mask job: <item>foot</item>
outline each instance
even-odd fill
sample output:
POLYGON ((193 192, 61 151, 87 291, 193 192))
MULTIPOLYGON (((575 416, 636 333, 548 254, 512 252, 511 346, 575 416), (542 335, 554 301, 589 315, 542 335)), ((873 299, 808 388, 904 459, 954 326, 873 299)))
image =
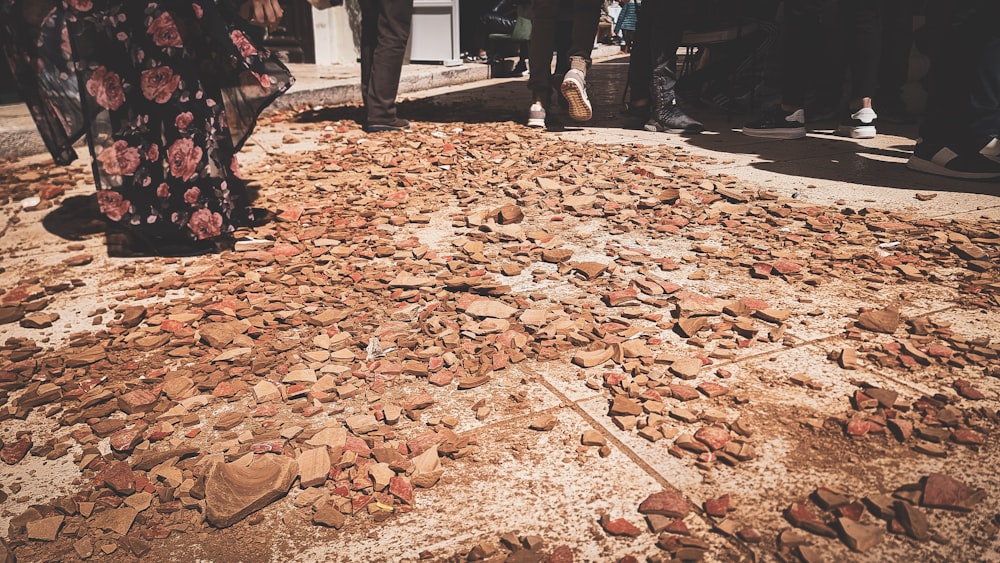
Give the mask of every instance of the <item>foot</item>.
POLYGON ((658 132, 666 132, 680 134, 696 134, 702 132, 705 128, 703 124, 685 114, 681 108, 674 103, 662 111, 654 112, 643 128, 647 131, 658 132))
POLYGON ((643 129, 645 124, 649 119, 651 107, 648 99, 644 100, 626 102, 622 115, 625 128, 632 129, 643 129))
POLYGON ((211 239, 195 240, 184 238, 149 236, 139 234, 133 231, 125 231, 118 233, 109 233, 108 240, 109 255, 116 257, 191 257, 217 253, 231 247, 232 241, 230 237, 226 236, 211 239))
POLYGON ((933 144, 926 141, 922 141, 917 144, 913 155, 909 159, 906 166, 912 170, 953 178, 973 180, 985 180, 1000 179, 1000 161, 992 159, 981 151, 964 150, 950 147, 940 144, 933 144))
POLYGON ((807 123, 814 123, 828 121, 836 119, 839 114, 837 108, 837 104, 833 104, 817 102, 807 108, 806 115, 808 116, 807 123))
POLYGON ((527 65, 524 60, 519 60, 517 64, 513 67, 512 74, 515 76, 526 76, 529 74, 527 65))
POLYGON ((527 126, 533 128, 544 128, 546 125, 546 111, 541 102, 534 102, 529 109, 527 122, 527 126))
POLYGON ((892 99, 884 100, 878 97, 879 105, 878 119, 886 123, 895 124, 911 124, 918 122, 918 116, 908 111, 904 102, 900 99, 892 99))
POLYGON ((876 137, 876 121, 878 116, 872 108, 862 108, 844 117, 837 131, 842 135, 857 139, 868 139, 876 137))
POLYGON ((585 73, 577 69, 570 69, 566 74, 561 84, 561 91, 569 105, 569 113, 571 118, 577 121, 587 121, 591 119, 593 115, 592 106, 586 91, 585 73))
POLYGON ((409 129, 410 125, 407 121, 399 118, 394 118, 393 120, 386 122, 369 122, 363 127, 364 131, 369 133, 398 131, 406 129, 409 129))
POLYGON ((805 112, 801 109, 790 111, 783 110, 779 105, 768 110, 759 118, 744 125, 742 132, 746 135, 754 137, 781 139, 798 139, 806 136, 805 119, 805 112))

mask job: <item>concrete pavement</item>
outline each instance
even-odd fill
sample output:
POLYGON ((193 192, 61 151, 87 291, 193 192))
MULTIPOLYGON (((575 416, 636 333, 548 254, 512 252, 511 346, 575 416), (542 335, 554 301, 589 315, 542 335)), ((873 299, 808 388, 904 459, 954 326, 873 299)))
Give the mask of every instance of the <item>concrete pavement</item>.
MULTIPOLYGON (((556 236, 553 247, 573 250, 573 261, 612 264, 591 287, 555 264, 529 258, 523 272, 497 278, 535 308, 644 329, 631 335, 667 358, 716 354, 693 382, 725 385, 729 394, 691 399, 665 398, 672 437, 651 440, 608 412, 615 397, 637 397, 648 380, 613 383, 619 363, 584 369, 567 361, 532 359, 495 372, 489 384, 465 391, 406 380, 383 400, 429 390, 436 403, 414 420, 402 419, 396 433, 413 436, 455 415, 455 431, 477 442, 469 456, 445 460, 442 482, 418 493, 415 509, 384 520, 356 515, 340 530, 313 527, 296 485, 288 498, 262 510, 262 519, 218 531, 201 527, 196 516, 165 540, 153 541, 149 557, 168 561, 465 560, 477 546, 499 561, 509 556, 501 535, 538 536, 543 547, 523 556, 551 556, 557 546, 568 546, 577 561, 616 561, 628 556, 667 561, 669 543, 688 536, 653 534, 636 509, 650 494, 678 490, 695 509, 682 519, 709 561, 769 561, 788 556, 830 561, 999 560, 995 515, 1000 512, 995 413, 999 405, 997 359, 996 269, 1000 204, 995 185, 936 179, 903 167, 915 128, 888 130, 872 141, 847 141, 821 131, 795 142, 762 141, 739 136, 725 116, 693 108, 713 132, 690 139, 623 129, 618 112, 625 67, 621 58, 597 64, 591 75, 596 120, 560 133, 537 134, 518 126, 529 100, 522 79, 496 80, 425 90, 402 105, 400 115, 414 121, 414 131, 399 137, 364 136, 356 127, 357 109, 303 97, 289 105, 320 105, 324 108, 264 123, 242 156, 247 176, 259 179, 262 202, 279 209, 305 208, 305 219, 266 228, 256 235, 296 246, 309 241, 310 220, 330 231, 344 227, 323 220, 381 214, 378 204, 400 188, 392 160, 400 155, 414 170, 397 176, 413 189, 407 212, 429 220, 372 225, 371 231, 399 243, 416 239, 441 256, 458 256, 467 243, 483 244, 486 271, 547 231, 556 236), (971 513, 926 509, 934 540, 889 534, 864 554, 852 551, 839 540, 802 532, 807 549, 789 546, 787 507, 799 501, 830 517, 807 499, 820 487, 836 488, 852 500, 896 493, 901 503, 923 476, 941 472, 988 492, 971 513), (652 277, 702 297, 762 300, 793 315, 786 323, 754 321, 760 337, 744 338, 747 352, 714 345, 732 318, 706 314, 715 326, 690 339, 666 327, 692 303, 645 295, 639 304, 619 309, 605 307, 598 298, 610 289, 648 287, 652 277), (918 404, 930 396, 962 412, 956 428, 972 427, 986 439, 980 447, 945 440, 947 458, 924 455, 883 431, 851 439, 843 427, 860 416, 901 416, 926 428, 934 425, 918 404), (853 332, 860 311, 895 306, 906 319, 932 319, 934 330, 956 354, 979 345, 979 362, 961 368, 937 363, 906 369, 876 361, 897 340, 912 343, 923 337, 902 324, 892 335, 853 332), (702 427, 720 425, 756 450, 756 456, 733 467, 669 447, 702 427), (468 228, 462 218, 506 203, 525 209, 525 238, 488 228, 468 228), (752 527, 764 536, 761 544, 727 535, 703 505, 730 494, 729 522, 752 527), (896 413, 852 407, 860 389, 897 391, 896 413), (795 261, 805 273, 760 278, 747 273, 754 262, 782 259, 795 261), (683 194, 670 209, 636 205, 659 191, 657 181, 683 194), (601 513, 639 526, 639 536, 612 536, 600 522, 601 513), (972 267, 953 258, 947 249, 973 242, 985 252, 972 267), (462 158, 427 171, 419 163, 446 155, 445 142, 459 147, 462 158), (953 383, 965 377, 985 395, 978 402, 955 395, 953 383), (846 348, 858 348, 861 362, 849 370, 834 360, 846 348), (646 221, 667 217, 678 236, 645 230, 646 221), (537 172, 563 186, 565 194, 538 191, 537 172), (552 414, 559 423, 548 432, 528 428, 542 414, 552 414), (845 220, 837 238, 809 218, 845 220), (601 214, 573 210, 591 196, 603 202, 601 214), (329 161, 315 170, 328 154, 356 158, 354 170, 329 161), (595 431, 608 449, 580 444, 586 432, 595 431), (907 261, 879 265, 889 255, 907 261)), ((181 260, 108 258, 100 235, 65 236, 42 217, 69 217, 89 204, 86 162, 70 167, 75 184, 56 205, 27 210, 20 204, 34 183, 58 181, 64 174, 36 156, 10 161, 3 226, 1 288, 49 285, 44 311, 60 313, 50 328, 3 324, 4 338, 26 338, 54 355, 82 333, 121 330, 114 317, 126 306, 147 306, 154 321, 225 297, 223 288, 258 283, 287 279, 285 300, 308 311, 314 287, 349 292, 346 280, 321 284, 310 276, 335 274, 340 264, 367 264, 368 239, 351 254, 321 262, 302 257, 254 267, 239 254, 181 260)), ((77 450, 54 460, 32 455, 0 470, 5 492, 18 488, 3 505, 0 528, 34 504, 43 504, 78 487, 77 450)), ((18 430, 32 428, 37 444, 66 434, 37 408, 26 421, 6 420, 0 437, 11 444, 18 430)), ((436 268, 435 260, 415 261, 398 253, 370 261, 378 268, 370 279, 390 279, 404 268, 436 268)), ((77 557, 62 543, 18 542, 19 561, 77 557)), ((163 361, 174 368, 199 362, 199 344, 177 342, 163 361)), ((131 559, 122 537, 105 531, 95 545, 115 546, 108 558, 131 559)), ((126 362, 143 360, 137 353, 111 362, 121 386, 134 385, 126 362)), ((118 345, 159 331, 152 321, 116 335, 118 345)), ((309 342, 308 324, 282 326, 281 339, 309 342)), ((200 414, 206 421, 247 401, 215 403, 200 414)), ((650 372, 682 386, 687 379, 672 378, 658 362, 650 372)), ((365 411, 367 398, 335 402, 365 411)), ((864 524, 885 529, 887 523, 867 513, 864 524)), ((372 315, 395 305, 388 300, 375 302, 372 315)))

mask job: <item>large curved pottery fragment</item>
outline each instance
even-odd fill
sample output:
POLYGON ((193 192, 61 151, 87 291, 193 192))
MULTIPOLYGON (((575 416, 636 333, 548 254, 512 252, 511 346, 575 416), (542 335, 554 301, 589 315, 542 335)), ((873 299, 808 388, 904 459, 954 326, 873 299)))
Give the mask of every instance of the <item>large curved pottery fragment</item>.
POLYGON ((230 463, 217 462, 210 467, 206 475, 205 491, 206 509, 206 517, 212 525, 221 528, 231 526, 245 517, 284 496, 290 488, 298 473, 298 465, 296 461, 281 455, 266 455, 255 458, 249 465, 243 459, 230 463))

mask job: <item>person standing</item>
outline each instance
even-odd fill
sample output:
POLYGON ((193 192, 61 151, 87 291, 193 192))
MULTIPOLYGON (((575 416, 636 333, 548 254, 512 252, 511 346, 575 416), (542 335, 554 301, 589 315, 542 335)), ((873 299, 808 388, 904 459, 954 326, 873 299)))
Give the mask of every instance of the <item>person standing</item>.
POLYGON ((615 24, 614 34, 620 36, 623 41, 621 53, 629 53, 631 50, 637 25, 638 13, 638 9, 635 2, 628 0, 623 0, 620 5, 621 9, 615 24))
MULTIPOLYGON (((747 123, 741 131, 748 136, 778 139, 798 139, 806 136, 805 96, 809 73, 822 58, 819 53, 819 42, 822 37, 825 0, 786 0, 784 4, 785 42, 783 46, 781 101, 779 105, 768 109, 759 117, 747 123)), ((843 110, 838 130, 841 134, 855 138, 872 138, 876 136, 876 113, 873 108, 873 98, 878 86, 878 73, 881 42, 883 0, 838 0, 838 31, 841 35, 838 45, 843 51, 851 76, 851 92, 847 110, 843 110)))
POLYGON ((920 128, 920 139, 907 163, 908 169, 954 178, 985 180, 1000 179, 1000 4, 995 0, 938 0, 928 7, 928 16, 935 15, 939 20, 931 21, 938 34, 935 38, 928 78, 928 98, 920 128))
POLYGON ((413 11, 413 0, 359 0, 361 9, 361 88, 366 117, 363 127, 366 132, 398 131, 409 127, 409 123, 397 116, 396 100, 406 47, 411 30, 413 11))
MULTIPOLYGON (((6 0, 0 4, 0 45, 13 71, 15 81, 56 164, 65 165, 76 159, 73 142, 85 136, 90 152, 99 209, 106 219, 128 235, 130 250, 145 254, 192 255, 218 250, 235 229, 258 222, 235 156, 249 135, 260 112, 294 83, 286 67, 252 39, 256 32, 233 4, 210 0, 160 1, 92 0, 42 1, 6 0)), ((252 0, 247 7, 251 19, 268 28, 282 18, 277 0, 252 0)))
MULTIPOLYGON (((570 117, 578 122, 592 119, 593 111, 586 89, 586 75, 591 63, 591 56, 601 13, 602 0, 572 0, 572 19, 571 41, 568 53, 570 66, 561 83, 560 90, 568 103, 570 117)), ((532 10, 533 14, 529 63, 530 71, 528 86, 532 93, 532 103, 529 109, 527 125, 531 127, 545 127, 552 96, 552 62, 555 45, 556 28, 561 0, 532 0, 532 10)))
POLYGON ((629 112, 646 120, 643 128, 648 131, 694 134, 704 130, 703 124, 688 116, 679 106, 676 94, 676 53, 681 41, 683 27, 686 23, 681 6, 682 0, 651 0, 640 4, 634 43, 630 57, 628 72, 628 88, 630 95, 629 112))

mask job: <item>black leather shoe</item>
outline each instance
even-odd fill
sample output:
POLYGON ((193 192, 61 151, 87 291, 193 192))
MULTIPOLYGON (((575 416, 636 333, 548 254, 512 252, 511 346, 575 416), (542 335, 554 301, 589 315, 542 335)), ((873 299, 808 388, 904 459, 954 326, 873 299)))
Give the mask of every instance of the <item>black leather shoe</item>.
POLYGON ((405 120, 397 118, 392 121, 385 123, 368 123, 363 127, 364 131, 369 133, 398 131, 410 128, 410 124, 405 120))

